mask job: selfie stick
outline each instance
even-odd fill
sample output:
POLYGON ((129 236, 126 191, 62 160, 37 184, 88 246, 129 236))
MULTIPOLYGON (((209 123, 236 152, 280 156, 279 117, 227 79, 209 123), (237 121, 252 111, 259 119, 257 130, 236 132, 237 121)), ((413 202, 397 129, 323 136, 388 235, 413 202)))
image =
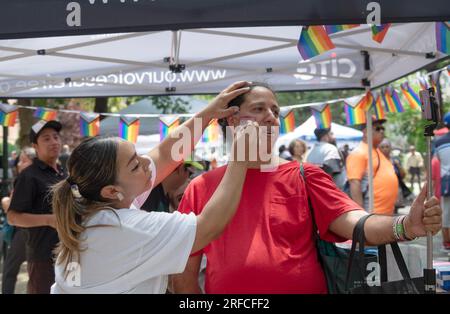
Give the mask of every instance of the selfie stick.
MULTIPOLYGON (((438 124, 439 120, 439 112, 438 105, 434 97, 434 88, 430 88, 427 90, 420 91, 420 96, 422 107, 422 115, 425 120, 433 122, 425 126, 424 135, 426 137, 427 147, 427 191, 428 199, 433 196, 432 173, 431 139, 438 124)), ((424 270, 424 280, 425 294, 436 294, 436 272, 433 266, 433 237, 431 232, 427 232, 427 266, 424 270)))

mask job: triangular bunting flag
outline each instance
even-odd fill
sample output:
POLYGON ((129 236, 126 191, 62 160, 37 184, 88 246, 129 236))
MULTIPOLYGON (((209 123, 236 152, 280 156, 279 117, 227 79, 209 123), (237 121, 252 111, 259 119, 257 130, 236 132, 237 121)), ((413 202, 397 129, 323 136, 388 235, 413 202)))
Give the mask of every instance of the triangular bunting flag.
POLYGON ((220 126, 218 123, 217 119, 214 119, 205 130, 202 137, 202 142, 206 143, 211 142, 215 142, 218 140, 220 132, 220 126))
POLYGON ((57 116, 57 112, 58 111, 49 109, 43 108, 37 108, 34 113, 34 117, 43 120, 47 121, 56 120, 57 116))
POLYGON ((362 107, 356 106, 358 107, 353 107, 347 103, 345 103, 344 109, 346 116, 346 121, 347 125, 358 125, 366 123, 366 115, 365 111, 360 108, 362 107))
POLYGON ((96 113, 92 113, 82 112, 80 114, 80 135, 83 137, 93 137, 98 135, 99 134, 100 126, 100 114, 96 113))
POLYGON ((408 102, 411 108, 416 110, 421 108, 420 98, 419 97, 410 86, 408 82, 405 82, 401 84, 401 89, 404 96, 408 102))
POLYGON ((377 120, 381 120, 386 118, 384 108, 380 94, 376 92, 373 92, 372 94, 374 102, 373 104, 375 115, 377 118, 377 120))
POLYGON ((389 86, 389 87, 384 88, 382 91, 382 95, 386 110, 391 113, 397 113, 405 111, 398 95, 397 91, 393 88, 389 86))
POLYGON ((4 126, 5 127, 13 127, 15 124, 18 117, 18 107, 12 105, 6 104, 0 104, 0 125, 4 126))
POLYGON ((385 24, 383 24, 379 26, 375 25, 372 25, 371 27, 372 33, 372 39, 379 43, 382 43, 387 33, 389 28, 392 25, 389 23, 385 24))
POLYGON ((321 54, 336 47, 334 45, 331 41, 324 27, 322 26, 310 26, 308 27, 302 27, 302 29, 299 40, 297 46, 299 52, 304 60, 306 60, 321 54))
POLYGON ((325 106, 321 106, 311 107, 312 113, 315 119, 317 129, 327 129, 331 127, 332 117, 330 107, 327 103, 325 106))
POLYGON ((161 116, 160 119, 160 139, 161 141, 169 135, 172 131, 178 127, 180 122, 178 116, 161 116))
POLYGON ((291 132, 295 129, 295 116, 293 109, 283 108, 280 111, 280 134, 285 134, 291 132))
POLYGON ((137 138, 139 134, 140 121, 138 117, 120 116, 119 129, 119 137, 135 144, 137 142, 137 138))

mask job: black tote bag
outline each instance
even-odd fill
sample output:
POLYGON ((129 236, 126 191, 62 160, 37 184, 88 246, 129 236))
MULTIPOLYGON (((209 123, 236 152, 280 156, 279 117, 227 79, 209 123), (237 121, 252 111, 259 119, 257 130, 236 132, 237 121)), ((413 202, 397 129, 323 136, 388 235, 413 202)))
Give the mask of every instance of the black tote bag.
MULTIPOLYGON (((351 250, 338 247, 334 244, 320 239, 314 217, 314 210, 308 196, 308 202, 313 220, 316 245, 318 254, 318 258, 322 266, 327 283, 328 293, 333 294, 415 294, 424 292, 424 278, 411 278, 398 244, 394 242, 390 244, 398 267, 403 277, 403 280, 389 282, 387 276, 387 268, 386 245, 378 246, 378 255, 365 250, 365 240, 364 225, 366 221, 372 214, 366 215, 360 219, 353 230, 351 250), (379 263, 380 275, 380 281, 379 285, 369 285, 367 282, 367 277, 369 273, 368 267, 369 263, 379 263), (358 252, 356 248, 358 244, 358 252)), ((301 176, 306 183, 303 165, 301 163, 300 168, 301 176)))

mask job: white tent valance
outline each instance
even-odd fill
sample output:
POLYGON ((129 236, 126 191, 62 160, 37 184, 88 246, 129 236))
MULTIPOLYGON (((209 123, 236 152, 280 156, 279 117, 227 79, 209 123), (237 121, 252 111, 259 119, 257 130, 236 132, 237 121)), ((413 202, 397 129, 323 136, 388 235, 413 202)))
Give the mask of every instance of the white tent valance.
POLYGON ((72 97, 215 93, 237 80, 263 81, 270 84, 277 91, 365 88, 364 79, 368 80, 373 89, 447 57, 448 56, 436 50, 435 22, 419 23, 393 24, 381 45, 372 39, 370 27, 366 25, 330 35, 336 48, 304 62, 296 47, 301 27, 295 26, 204 29, 189 29, 176 32, 168 31, 22 39, 0 40, 0 97, 72 97), (370 64, 370 71, 366 71, 367 59, 370 64), (363 56, 366 51, 369 57, 363 56))

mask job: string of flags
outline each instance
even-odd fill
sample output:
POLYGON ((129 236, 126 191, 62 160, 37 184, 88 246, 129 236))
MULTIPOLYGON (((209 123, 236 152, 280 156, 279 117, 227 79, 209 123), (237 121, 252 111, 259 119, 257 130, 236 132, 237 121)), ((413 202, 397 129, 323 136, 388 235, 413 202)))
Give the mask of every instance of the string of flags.
MULTIPOLYGON (((366 113, 369 108, 373 108, 375 116, 379 119, 386 119, 386 113, 397 113, 404 112, 406 107, 416 110, 421 110, 421 103, 417 92, 410 85, 406 80, 400 86, 400 92, 391 86, 385 87, 378 91, 373 91, 344 99, 330 100, 323 104, 318 103, 288 106, 282 107, 280 113, 280 134, 285 134, 293 131, 296 126, 294 109, 307 106, 311 107, 311 114, 314 116, 317 128, 331 128, 332 117, 330 104, 343 101, 347 125, 362 124, 366 122, 366 113), (403 103, 399 95, 404 97, 403 103)), ((159 118, 161 141, 169 135, 174 129, 180 125, 180 117, 192 117, 193 114, 162 115, 158 114, 127 114, 84 112, 74 110, 60 109, 56 110, 49 108, 0 104, 0 125, 6 127, 14 127, 19 115, 19 108, 34 110, 34 117, 47 121, 56 120, 59 112, 76 113, 80 114, 80 133, 82 137, 92 137, 100 134, 100 122, 101 116, 114 116, 119 117, 119 137, 135 143, 139 134, 140 118, 150 117, 159 118)), ((221 128, 217 120, 213 120, 202 135, 202 142, 213 142, 217 141, 221 132, 221 128)), ((439 72, 446 70, 450 76, 450 66, 428 74, 430 81, 423 77, 417 77, 418 84, 422 90, 432 86, 436 88, 439 72)), ((340 31, 328 29, 327 32, 340 31)))
MULTIPOLYGON (((358 27, 362 24, 344 24, 342 25, 308 26, 303 26, 300 35, 297 45, 298 50, 304 61, 307 60, 335 48, 334 44, 329 36, 336 33, 358 27)), ((450 54, 450 21, 448 22, 435 22, 436 45, 436 49, 441 52, 446 54, 450 54)), ((376 25, 371 25, 372 40, 380 44, 383 42, 391 26, 391 22, 386 24, 376 25)))

